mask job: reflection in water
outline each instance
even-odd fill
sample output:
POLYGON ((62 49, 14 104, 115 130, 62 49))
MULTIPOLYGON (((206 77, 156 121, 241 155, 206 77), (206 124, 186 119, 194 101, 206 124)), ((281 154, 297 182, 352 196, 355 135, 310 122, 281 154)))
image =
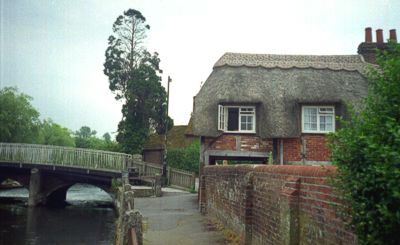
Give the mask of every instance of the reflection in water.
POLYGON ((108 244, 112 244, 115 229, 114 224, 115 214, 112 208, 111 198, 103 191, 95 187, 88 185, 75 185, 67 192, 67 202, 72 204, 63 208, 52 208, 40 207, 30 208, 26 206, 28 193, 25 189, 26 196, 22 195, 24 189, 17 189, 5 191, 0 191, 0 244, 108 244))

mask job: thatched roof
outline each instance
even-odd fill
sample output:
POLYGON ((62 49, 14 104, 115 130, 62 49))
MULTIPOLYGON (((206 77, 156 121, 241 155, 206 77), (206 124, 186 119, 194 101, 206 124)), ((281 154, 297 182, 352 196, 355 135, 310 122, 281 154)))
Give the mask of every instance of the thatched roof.
POLYGON ((187 127, 185 133, 185 134, 187 137, 194 136, 193 129, 193 120, 192 116, 191 116, 187 127))
POLYGON ((367 82, 363 74, 368 66, 359 55, 313 56, 243 54, 227 53, 219 59, 210 75, 195 98, 195 103, 193 117, 193 134, 200 136, 208 136, 215 137, 221 133, 217 129, 218 104, 239 104, 256 105, 256 119, 257 135, 264 137, 274 137, 278 138, 297 137, 301 134, 300 113, 301 104, 324 104, 335 105, 338 114, 344 114, 344 103, 347 102, 358 106, 367 93, 367 82))
MULTIPOLYGON (((167 136, 167 148, 169 149, 176 148, 180 148, 189 146, 192 142, 194 138, 186 137, 186 132, 188 128, 188 126, 184 125, 176 125, 178 126, 174 126, 168 131, 167 136)), ((163 149, 164 147, 163 143, 164 139, 163 135, 154 134, 149 136, 149 138, 145 144, 144 149, 146 150, 153 149, 151 150, 158 149, 163 149)))
POLYGON ((242 66, 251 67, 278 68, 286 69, 293 68, 302 68, 325 69, 335 70, 358 71, 361 73, 365 70, 366 66, 361 55, 332 55, 328 56, 310 55, 285 55, 263 54, 228 53, 225 53, 217 62, 213 67, 220 67, 226 65, 236 67, 242 66))

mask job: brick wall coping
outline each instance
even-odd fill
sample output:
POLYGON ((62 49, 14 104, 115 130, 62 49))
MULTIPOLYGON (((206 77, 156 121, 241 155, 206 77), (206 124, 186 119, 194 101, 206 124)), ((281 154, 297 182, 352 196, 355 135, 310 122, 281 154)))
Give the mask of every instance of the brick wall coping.
POLYGON ((336 166, 315 166, 293 165, 232 165, 230 166, 206 166, 204 169, 204 174, 207 175, 227 173, 242 172, 247 172, 251 171, 258 172, 266 172, 275 174, 279 174, 299 176, 320 177, 325 177, 336 173, 336 166))

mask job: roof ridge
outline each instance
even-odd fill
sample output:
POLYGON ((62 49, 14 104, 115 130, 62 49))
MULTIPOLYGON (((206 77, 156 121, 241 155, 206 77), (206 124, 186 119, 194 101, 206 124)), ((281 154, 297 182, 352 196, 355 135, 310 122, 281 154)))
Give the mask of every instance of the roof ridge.
POLYGON ((260 54, 238 53, 227 52, 215 63, 214 67, 220 67, 225 65, 235 67, 243 66, 248 67, 280 68, 306 68, 325 69, 338 70, 359 71, 360 73, 364 73, 367 64, 362 57, 363 56, 357 54, 353 55, 290 55, 268 54, 260 54))
POLYGON ((359 54, 281 54, 263 53, 255 53, 237 52, 225 52, 223 56, 228 54, 241 55, 251 55, 270 56, 314 56, 318 57, 329 56, 359 56, 359 54))

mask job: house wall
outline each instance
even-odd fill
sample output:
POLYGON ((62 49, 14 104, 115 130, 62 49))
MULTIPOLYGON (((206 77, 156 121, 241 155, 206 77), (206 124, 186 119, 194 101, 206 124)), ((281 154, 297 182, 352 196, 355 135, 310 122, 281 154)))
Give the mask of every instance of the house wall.
POLYGON ((251 135, 240 135, 228 134, 224 134, 217 138, 218 139, 212 138, 205 138, 204 145, 210 150, 220 150, 243 151, 266 152, 272 151, 272 140, 266 139, 261 139, 260 137, 251 135))
POLYGON ((309 163, 328 162, 330 159, 331 153, 329 149, 326 135, 322 134, 305 134, 298 138, 283 139, 283 149, 284 163, 299 163, 304 161, 304 163, 309 163))
POLYGON ((221 222, 226 228, 234 230, 240 236, 240 244, 327 244, 356 244, 355 235, 346 227, 344 222, 338 215, 337 207, 341 205, 328 182, 328 178, 337 171, 333 166, 318 167, 314 166, 240 165, 235 166, 205 166, 200 187, 200 206, 202 213, 221 222))
MULTIPOLYGON (((331 154, 327 146, 327 142, 326 135, 322 134, 305 134, 297 138, 282 139, 283 143, 283 164, 318 163, 323 163, 328 162, 331 154)), ((273 139, 263 139, 257 136, 251 135, 244 135, 224 134, 216 138, 206 137, 202 143, 202 147, 203 151, 209 150, 214 151, 237 151, 239 153, 245 152, 261 152, 268 153, 273 151, 273 139)), ((278 162, 280 162, 279 158, 280 144, 278 144, 278 162)))

